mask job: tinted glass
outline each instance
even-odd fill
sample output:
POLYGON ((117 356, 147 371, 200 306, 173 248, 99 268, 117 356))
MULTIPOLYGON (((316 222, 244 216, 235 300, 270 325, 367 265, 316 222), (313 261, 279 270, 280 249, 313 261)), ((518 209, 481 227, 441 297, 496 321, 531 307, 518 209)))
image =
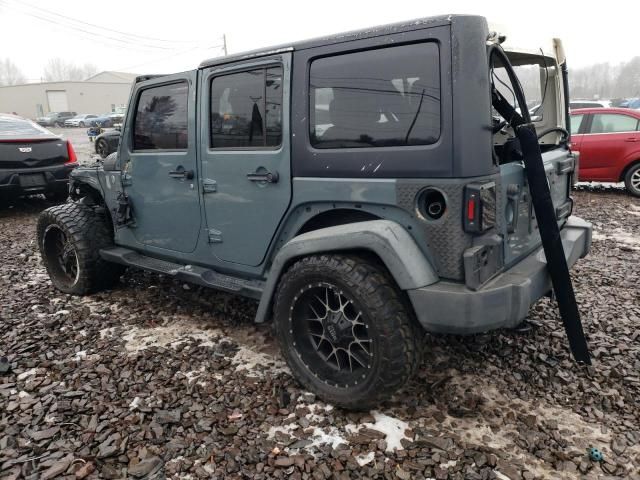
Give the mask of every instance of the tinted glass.
POLYGON ((236 148, 278 146, 282 138, 282 67, 273 67, 226 75, 214 78, 211 85, 211 148, 236 148))
POLYGON ((50 132, 38 125, 28 120, 16 117, 0 116, 0 138, 14 138, 38 136, 46 136, 51 135, 50 132))
POLYGON ((310 133, 312 146, 320 148, 379 147, 430 144, 436 142, 440 135, 440 103, 439 54, 437 45, 433 42, 372 50, 323 58, 313 61, 310 72, 310 133))
POLYGON ((164 85, 143 90, 139 99, 136 111, 134 125, 134 150, 163 149, 186 149, 188 136, 187 116, 188 98, 188 86, 186 82, 176 84, 164 85))
POLYGON ((619 114, 594 114, 591 127, 591 133, 605 133, 628 132, 637 131, 638 121, 636 118, 630 116, 619 114))
POLYGON ((580 128, 584 118, 584 115, 580 114, 576 114, 578 115, 571 115, 571 122, 570 120, 571 126, 571 134, 578 134, 580 128))

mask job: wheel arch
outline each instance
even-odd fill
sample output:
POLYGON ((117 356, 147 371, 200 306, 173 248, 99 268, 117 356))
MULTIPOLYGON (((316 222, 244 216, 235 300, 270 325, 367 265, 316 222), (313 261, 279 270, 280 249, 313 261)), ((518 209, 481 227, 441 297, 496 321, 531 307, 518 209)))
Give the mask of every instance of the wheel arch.
POLYGON ((289 266, 302 257, 326 253, 364 253, 375 256, 388 271, 401 290, 418 288, 438 282, 439 278, 435 270, 408 232, 398 223, 388 220, 376 219, 321 228, 302 233, 289 240, 278 252, 272 263, 260 301, 255 321, 262 324, 269 316, 273 298, 281 277, 289 266))
POLYGON ((621 171, 618 181, 620 181, 620 182, 624 181, 627 174, 630 169, 639 164, 640 164, 640 157, 639 157, 628 162, 621 171))

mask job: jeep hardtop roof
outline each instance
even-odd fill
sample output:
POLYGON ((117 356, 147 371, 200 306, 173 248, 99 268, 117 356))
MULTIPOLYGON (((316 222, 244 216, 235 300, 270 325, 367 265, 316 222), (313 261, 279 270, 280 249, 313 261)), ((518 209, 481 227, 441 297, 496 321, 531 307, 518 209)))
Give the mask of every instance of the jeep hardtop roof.
POLYGON ((215 57, 204 61, 199 65, 200 69, 223 64, 296 50, 300 50, 379 36, 416 30, 438 26, 448 25, 457 22, 461 23, 480 20, 484 21, 484 17, 473 15, 441 15, 382 25, 353 31, 340 33, 267 48, 259 49, 221 57, 215 57))

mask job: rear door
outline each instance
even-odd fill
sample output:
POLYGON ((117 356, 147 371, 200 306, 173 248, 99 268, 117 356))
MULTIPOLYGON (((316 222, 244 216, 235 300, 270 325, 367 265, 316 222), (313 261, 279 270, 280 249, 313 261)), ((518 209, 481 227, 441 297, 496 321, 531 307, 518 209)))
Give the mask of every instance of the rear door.
POLYGON ((223 261, 255 266, 261 263, 278 226, 289 205, 291 194, 289 130, 289 92, 291 53, 284 53, 237 65, 207 68, 201 74, 200 153, 202 165, 202 186, 208 238, 213 253, 223 261))
POLYGON ((584 134, 579 147, 580 155, 580 169, 582 178, 590 180, 617 181, 619 169, 617 165, 638 145, 638 118, 620 113, 593 113, 589 130, 584 134))
POLYGON ((201 223, 197 165, 197 157, 195 122, 196 72, 191 71, 137 84, 132 97, 132 110, 127 119, 127 124, 119 152, 124 171, 123 186, 132 207, 134 222, 131 226, 134 240, 123 240, 134 247, 150 246, 172 251, 189 253, 195 249, 201 223))

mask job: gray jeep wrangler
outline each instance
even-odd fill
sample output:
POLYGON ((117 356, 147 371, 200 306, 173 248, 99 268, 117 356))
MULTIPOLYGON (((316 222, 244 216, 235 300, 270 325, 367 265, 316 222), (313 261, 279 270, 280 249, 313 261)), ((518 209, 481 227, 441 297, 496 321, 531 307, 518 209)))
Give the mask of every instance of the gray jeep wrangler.
POLYGON ((205 61, 195 70, 176 74, 139 76, 133 87, 118 151, 101 165, 76 169, 71 176, 69 202, 43 211, 38 222, 38 246, 54 286, 65 293, 84 295, 113 285, 126 267, 136 267, 259 300, 255 322, 273 321, 282 353, 298 382, 325 400, 347 408, 368 408, 389 397, 410 378, 419 363, 424 331, 466 334, 519 325, 532 304, 552 289, 551 263, 572 265, 590 249, 591 225, 573 215, 569 194, 577 169, 577 157, 569 150, 566 65, 559 40, 548 53, 503 50, 504 37, 490 33, 484 17, 455 15, 422 19, 205 61), (526 153, 534 150, 540 159, 541 195, 532 188, 526 153), (547 250, 540 228, 543 215, 558 241, 547 250), (520 130, 534 133, 534 148, 516 134, 520 130), (544 216, 535 204, 538 195, 549 200, 544 216))

